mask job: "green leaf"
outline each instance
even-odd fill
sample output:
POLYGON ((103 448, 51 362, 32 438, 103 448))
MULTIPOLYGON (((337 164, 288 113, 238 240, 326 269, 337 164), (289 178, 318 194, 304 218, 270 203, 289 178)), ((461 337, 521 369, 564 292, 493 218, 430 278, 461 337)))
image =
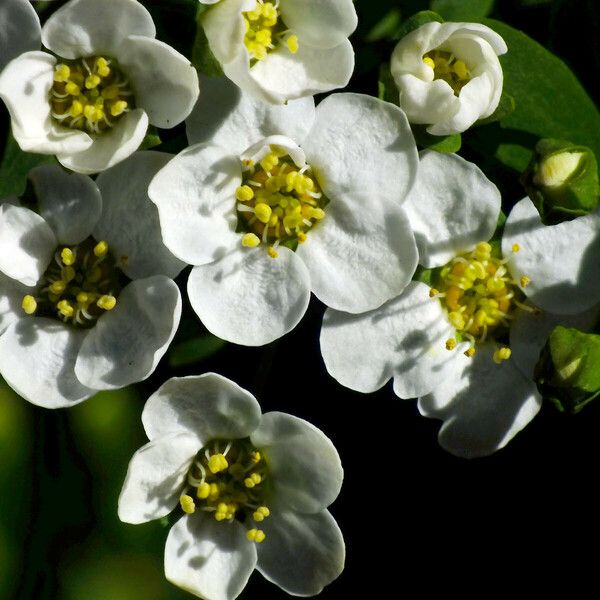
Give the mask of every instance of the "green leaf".
POLYGON ((503 92, 496 110, 488 117, 481 119, 476 122, 476 125, 484 125, 507 118, 515 109, 516 104, 514 98, 510 95, 504 92, 503 92))
POLYGON ((196 36, 192 51, 192 64, 197 68, 199 72, 209 76, 223 76, 223 71, 219 62, 215 57, 211 50, 202 25, 202 15, 210 8, 206 5, 199 4, 196 17, 196 36))
POLYGON ((475 134, 480 136, 491 153, 505 165, 520 172, 527 167, 534 147, 539 138, 567 139, 576 144, 588 146, 599 156, 600 152, 600 113, 575 76, 561 60, 523 33, 503 23, 488 18, 481 21, 503 37, 508 46, 508 52, 500 58, 504 73, 504 91, 515 99, 517 110, 499 120, 500 127, 479 129, 475 134))
POLYGON ((543 394, 551 399, 556 407, 562 412, 577 412, 600 394, 600 335, 584 333, 576 329, 559 326, 553 330, 543 351, 536 370, 536 379, 543 394))
POLYGON ((460 133, 444 136, 435 136, 426 132, 426 125, 412 125, 412 128, 415 139, 418 146, 442 153, 451 153, 458 152, 460 150, 462 142, 460 133))
POLYGON ((172 367, 180 367, 200 362, 215 353, 226 345, 226 341, 209 334, 182 342, 171 347, 168 354, 169 364, 172 367))
POLYGON ((398 8, 394 8, 385 14, 383 18, 375 24, 365 37, 366 42, 372 42, 387 38, 391 39, 395 38, 399 29, 401 20, 401 13, 398 8))
POLYGON ((379 67, 378 94, 378 98, 396 105, 399 103, 399 92, 392 77, 389 63, 384 63, 379 67))
POLYGON ((492 11, 494 4, 494 0, 432 0, 430 5, 431 9, 448 21, 467 22, 476 21, 488 16, 492 11))
POLYGON ((4 154, 0 166, 0 199, 10 196, 21 196, 25 191, 27 183, 27 176, 30 170, 35 167, 44 164, 57 164, 56 158, 52 155, 46 155, 27 153, 22 151, 13 137, 9 132, 4 154))
POLYGON ((394 39, 400 39, 412 31, 427 23, 435 21, 438 22, 443 22, 443 18, 435 12, 425 10, 427 11, 420 11, 402 23, 396 32, 394 39))

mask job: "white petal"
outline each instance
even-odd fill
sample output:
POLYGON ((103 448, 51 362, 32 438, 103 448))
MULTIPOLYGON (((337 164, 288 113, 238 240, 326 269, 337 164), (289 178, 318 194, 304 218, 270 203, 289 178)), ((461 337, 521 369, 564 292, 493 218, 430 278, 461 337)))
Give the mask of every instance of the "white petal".
POLYGON ((409 282, 416 268, 418 259, 415 241, 407 218, 401 208, 391 205, 383 206, 366 195, 349 201, 348 194, 342 198, 333 198, 326 208, 326 217, 308 233, 307 240, 298 247, 298 254, 305 263, 310 273, 312 291, 326 306, 351 313, 358 313, 374 309, 390 299, 399 295, 409 282))
POLYGON ((188 294, 192 307, 201 319, 205 327, 215 335, 230 342, 251 346, 267 344, 292 330, 304 315, 310 299, 310 277, 303 261, 288 248, 278 247, 279 256, 273 260, 266 252, 264 246, 253 249, 242 248, 239 240, 240 248, 231 252, 218 261, 211 264, 196 267, 192 270, 188 282, 188 294))
POLYGON ((125 481, 119 497, 118 514, 121 521, 133 524, 137 524, 160 518, 168 514, 178 505, 180 496, 184 490, 188 471, 199 449, 197 438, 184 433, 161 437, 162 438, 150 442, 138 450, 131 459, 125 481))
POLYGON ((27 294, 34 294, 35 290, 22 285, 10 278, 0 272, 0 335, 7 329, 9 325, 23 315, 22 306, 23 297, 27 294))
POLYGON ((181 312, 181 300, 178 288, 173 281, 161 275, 131 282, 119 294, 116 307, 111 311, 101 316, 94 327, 90 330, 81 348, 75 367, 77 377, 85 384, 98 389, 112 389, 122 387, 147 378, 154 370, 170 344, 179 323, 181 312))
POLYGON ((470 458, 490 455, 503 447, 534 418, 541 406, 541 398, 533 381, 525 377, 512 360, 504 361, 499 365, 491 359, 495 348, 492 344, 478 345, 476 354, 469 361, 463 361, 463 369, 457 369, 438 381, 438 385, 431 394, 419 399, 419 411, 425 416, 444 420, 439 435, 439 443, 448 451, 457 456, 470 458))
POLYGON ((59 56, 69 59, 84 57, 105 53, 119 59, 118 49, 128 35, 140 35, 152 38, 157 34, 150 13, 136 0, 76 0, 72 0, 50 16, 42 30, 42 40, 44 45, 59 56))
POLYGON ((328 372, 344 386, 363 392, 372 392, 382 387, 390 378, 394 376, 394 391, 400 398, 410 398, 429 393, 441 378, 445 377, 456 368, 456 361, 461 359, 462 345, 457 346, 452 352, 445 349, 445 342, 455 334, 438 300, 429 298, 429 287, 419 282, 412 282, 398 298, 371 312, 359 315, 351 315, 327 309, 324 317, 320 341, 322 355, 328 372))
POLYGON ((73 245, 81 242, 90 236, 102 210, 102 198, 97 186, 92 179, 86 176, 74 173, 69 173, 54 165, 42 165, 31 170, 29 176, 35 191, 40 214, 53 230, 57 240, 61 244, 73 245))
POLYGON ((45 154, 53 154, 63 152, 82 152, 92 145, 92 138, 84 132, 61 126, 51 117, 51 107, 48 99, 50 90, 53 84, 53 75, 56 58, 45 52, 26 52, 10 62, 0 74, 0 96, 4 101, 11 116, 12 134, 23 151, 45 154))
POLYGON ((442 266, 459 254, 472 250, 477 243, 489 240, 496 229, 501 203, 500 192, 475 164, 469 162, 454 154, 443 154, 431 151, 424 151, 421 155, 417 182, 403 207, 407 214, 414 232, 419 252, 419 263, 428 268, 442 266))
POLYGON ((230 522, 218 522, 209 516, 197 513, 182 518, 170 529, 165 548, 165 576, 173 584, 205 600, 232 600, 238 596, 244 588, 257 563, 256 544, 246 539, 246 530, 242 524, 236 521, 230 522))
POLYGON ((33 286, 37 284, 51 260, 58 243, 51 229, 41 216, 26 208, 18 207, 8 204, 2 204, 0 208, 0 272, 14 279, 27 286, 33 286))
POLYGON ((526 377, 533 378, 534 374, 534 369, 539 359, 540 353, 554 327, 558 325, 577 328, 581 331, 589 331, 598 320, 599 314, 598 306, 582 313, 571 315, 557 315, 545 312, 534 314, 518 310, 517 315, 510 328, 510 345, 512 352, 511 358, 526 377))
POLYGON ((17 393, 34 404, 47 408, 58 408, 72 406, 92 396, 97 391, 82 385, 75 375, 74 370, 75 361, 86 332, 78 331, 55 320, 38 317, 24 317, 11 325, 0 338, 0 374, 17 393))
POLYGON ((173 155, 156 152, 137 152, 119 164, 100 174, 96 181, 104 199, 102 214, 94 230, 94 238, 107 242, 120 267, 126 275, 132 279, 138 279, 158 274, 162 274, 172 278, 176 277, 186 265, 176 257, 165 247, 162 238, 157 207, 150 201, 147 192, 149 184, 158 171, 168 163, 173 155))
POLYGON ((7 63, 24 52, 35 50, 39 50, 41 43, 41 30, 39 18, 34 8, 28 0, 4 0, 0 6, 0 71, 5 67, 7 63))
POLYGON ((345 556, 345 547, 342 534, 334 518, 327 510, 315 514, 307 515, 290 512, 275 514, 260 524, 266 535, 265 541, 258 545, 258 561, 257 570, 268 580, 276 584, 289 594, 301 596, 312 596, 320 593, 324 587, 338 577, 344 568, 345 556))
MULTIPOLYGON (((348 84, 354 68, 354 52, 351 44, 347 39, 338 45, 325 51, 305 44, 300 44, 298 51, 293 55, 285 45, 281 45, 264 59, 256 63, 250 71, 251 78, 256 82, 266 96, 265 100, 279 103, 344 87, 348 84), (273 99, 269 100, 270 95, 273 99)), ((230 74, 229 65, 223 65, 225 74, 244 89, 243 81, 238 81, 230 74)))
POLYGON ((522 290, 536 306, 555 314, 572 314, 584 311, 598 302, 600 298, 600 211, 552 226, 543 226, 538 212, 529 198, 525 198, 515 205, 508 217, 502 241, 502 252, 509 260, 508 264, 512 275, 518 282, 522 276, 527 276, 531 282, 522 290), (512 252, 513 244, 519 244, 519 252, 512 252))
POLYGON ((418 156, 413 136, 404 113, 396 106, 366 95, 344 93, 330 95, 317 106, 315 124, 303 146, 309 163, 316 171, 320 185, 327 196, 334 199, 348 195, 372 196, 371 202, 390 202, 398 206, 404 201, 406 195, 413 185, 417 174, 418 156))
POLYGON ((187 137, 191 144, 210 141, 238 155, 259 140, 272 135, 283 135, 301 144, 310 130, 315 118, 314 98, 308 97, 291 101, 282 106, 267 104, 242 91, 227 78, 215 78, 201 77, 202 92, 200 98, 186 122, 187 137))
POLYGON ((252 160, 257 163, 265 157, 270 151, 271 146, 278 146, 285 150, 294 163, 296 167, 300 169, 306 166, 306 157, 304 151, 296 142, 285 136, 279 135, 272 135, 260 140, 245 150, 240 157, 242 161, 252 160))
POLYGON ((165 43, 152 38, 139 36, 129 36, 120 47, 120 64, 130 80, 135 93, 136 105, 147 112, 150 124, 163 128, 171 128, 180 123, 189 115, 199 95, 198 74, 189 60, 165 43))
POLYGON ((322 49, 329 49, 343 42, 356 28, 358 22, 355 8, 352 0, 281 0, 280 5, 281 17, 285 24, 293 33, 298 35, 300 45, 305 44, 322 49))
POLYGON ((57 153, 57 158, 62 165, 74 171, 85 174, 92 174, 105 170, 130 156, 141 144, 146 134, 148 126, 148 115, 141 109, 135 109, 123 116, 113 128, 94 139, 93 143, 88 149, 81 152, 71 152, 57 153))
POLYGON ((198 265, 214 261, 225 251, 239 243, 240 237, 235 231, 237 223, 235 191, 241 182, 241 163, 238 157, 218 146, 199 144, 186 149, 169 162, 153 179, 148 190, 149 197, 158 207, 161 229, 164 242, 174 255, 190 264, 198 265))
POLYGON ((315 513, 329 506, 339 494, 343 479, 343 471, 338 453, 330 439, 320 430, 305 420, 280 412, 270 412, 263 415, 260 425, 250 436, 253 444, 265 454, 269 469, 271 490, 273 494, 273 506, 283 510, 291 510, 306 513, 315 513))
POLYGON ((142 422, 150 440, 173 433, 184 432, 195 435, 200 441, 200 449, 213 439, 236 439, 248 437, 260 424, 261 410, 254 396, 229 379, 214 373, 207 373, 203 375, 169 379, 147 401, 142 414, 142 422))
POLYGON ((242 12, 252 10, 256 4, 256 0, 222 0, 202 15, 202 25, 212 52, 219 62, 223 65, 232 61, 240 55, 247 55, 244 45, 244 38, 246 30, 242 12))

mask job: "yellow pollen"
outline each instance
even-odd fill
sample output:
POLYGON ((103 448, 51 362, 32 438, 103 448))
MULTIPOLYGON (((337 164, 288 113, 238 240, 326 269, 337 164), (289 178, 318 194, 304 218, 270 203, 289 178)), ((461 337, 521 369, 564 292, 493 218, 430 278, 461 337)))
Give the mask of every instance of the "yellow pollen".
POLYGON ((453 72, 457 75, 459 79, 463 80, 468 78, 468 70, 466 65, 462 60, 457 60, 453 66, 453 72))
POLYGON ((69 318, 73 316, 74 310, 73 306, 66 300, 62 300, 56 304, 56 307, 63 316, 69 318))
POLYGON ((49 291, 53 294, 59 295, 60 296, 65 290, 67 286, 66 282, 62 280, 60 280, 53 282, 49 287, 49 291))
POLYGON ((115 308, 117 301, 115 297, 111 295, 103 295, 96 303, 98 307, 106 311, 109 311, 115 308))
POLYGON ((82 291, 77 294, 76 298, 77 302, 81 305, 86 305, 90 303, 93 299, 93 296, 88 293, 82 291))
POLYGON ((69 113, 72 118, 75 118, 79 116, 83 113, 84 107, 82 103, 78 100, 73 100, 69 113))
POLYGON ((221 453, 217 453, 210 456, 208 463, 208 466, 211 472, 214 474, 227 470, 229 465, 227 460, 225 456, 221 453))
POLYGON ((95 256, 98 257, 102 257, 106 255, 108 251, 108 244, 104 241, 99 241, 93 250, 95 256))
POLYGON ((451 338, 446 341, 446 349, 450 351, 456 348, 457 343, 455 339, 453 338, 451 338))
POLYGON ((186 494, 185 494, 180 497, 180 504, 183 511, 187 514, 193 514, 196 508, 195 503, 192 497, 186 494))
POLYGON ((501 362, 509 359, 511 355, 511 350, 507 347, 502 347, 494 352, 493 359, 495 363, 500 364, 501 362))
POLYGON ((287 40, 286 44, 289 50, 292 54, 296 54, 298 52, 299 46, 298 37, 295 35, 291 35, 287 40))
POLYGON ((262 479, 260 475, 257 473, 252 473, 251 475, 244 480, 244 485, 248 488, 252 488, 261 483, 262 479))
POLYGON ((252 200, 254 197, 254 193, 252 189, 249 185, 244 185, 237 188, 235 194, 236 199, 242 202, 246 202, 252 200))
POLYGON ((100 77, 105 78, 109 76, 111 72, 106 59, 102 57, 96 58, 96 70, 100 77))
POLYGON ((475 352, 476 352, 474 347, 471 347, 465 351, 464 354, 466 357, 471 358, 474 356, 475 352))
POLYGON ((521 287, 525 287, 531 282, 530 278, 526 276, 522 276, 520 279, 520 283, 521 287))
POLYGON ((65 85, 65 90, 69 95, 74 96, 79 96, 81 92, 79 86, 73 82, 70 82, 65 85))
POLYGON ((429 297, 432 298, 438 295, 440 291, 435 288, 431 288, 429 291, 429 297))
POLYGON ((71 74, 70 68, 66 65, 62 64, 58 64, 55 68, 54 77, 55 82, 63 83, 68 81, 71 74))
POLYGON ((258 220, 265 224, 269 223, 271 216, 272 211, 271 207, 267 204, 263 203, 255 204, 255 214, 258 220))
POLYGON ((511 249, 513 253, 516 253, 520 251, 520 246, 518 243, 514 243, 511 249))
POLYGON ((458 97, 462 89, 470 80, 471 78, 468 66, 465 62, 459 59, 450 52, 436 49, 427 53, 423 56, 423 62, 434 70, 434 80, 441 79, 450 85, 455 95, 458 97))
POLYGON ((208 498, 211 492, 211 486, 207 482, 204 482, 200 483, 197 489, 197 497, 200 499, 204 499, 208 498))
POLYGON ((436 68, 435 67, 435 63, 433 59, 427 56, 426 55, 423 59, 423 63, 424 63, 432 69, 436 68))
POLYGON ((37 302, 35 298, 31 295, 24 295, 22 302, 22 309, 26 314, 31 315, 35 313, 37 309, 37 302))
POLYGON ((275 259, 280 255, 278 253, 273 246, 269 246, 267 250, 268 255, 272 258, 275 259))
POLYGON ((111 116, 116 117, 122 115, 126 110, 128 106, 128 102, 121 100, 116 102, 111 106, 110 110, 111 116))
POLYGON ((256 234, 252 233, 246 233, 242 238, 242 245, 245 247, 253 248, 258 246, 260 244, 260 240, 256 234))
POLYGON ((61 253, 61 259, 64 265, 69 266, 74 264, 75 260, 75 256, 73 252, 70 248, 64 248, 61 253))
POLYGON ((253 541, 257 543, 261 543, 265 539, 266 535, 265 534, 262 530, 253 528, 248 530, 246 536, 249 541, 253 541))
MULTIPOLYGON (((264 60, 267 54, 278 47, 288 31, 280 18, 276 4, 260 1, 252 11, 242 12, 246 30, 244 40, 244 44, 248 52, 252 66, 254 61, 264 60)), ((298 40, 296 35, 289 35, 286 40, 286 46, 290 52, 296 53, 298 49, 298 40)))
POLYGON ((85 88, 89 90, 96 88, 100 83, 101 79, 98 75, 92 74, 86 78, 85 83, 85 88))

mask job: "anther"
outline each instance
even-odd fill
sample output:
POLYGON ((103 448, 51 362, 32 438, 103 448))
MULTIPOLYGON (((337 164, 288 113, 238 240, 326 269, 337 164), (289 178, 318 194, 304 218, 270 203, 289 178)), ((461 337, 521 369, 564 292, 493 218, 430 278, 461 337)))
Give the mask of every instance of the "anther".
POLYGON ((253 541, 257 543, 261 543, 265 539, 266 535, 263 531, 258 529, 253 528, 248 530, 246 536, 249 541, 253 541))
POLYGON ((73 265, 75 262, 75 254, 70 248, 66 247, 61 251, 61 259, 64 265, 69 266, 73 265))
POLYGON ((35 313, 37 309, 37 302, 35 298, 31 295, 24 295, 22 302, 22 309, 26 314, 31 315, 35 313))
POLYGON ((518 243, 514 243, 511 249, 513 253, 516 253, 520 251, 520 246, 518 243))
POLYGON ((446 349, 450 351, 456 348, 457 344, 456 340, 453 338, 451 338, 447 340, 445 344, 446 349))
POLYGON ((210 456, 208 463, 208 467, 210 471, 214 474, 227 470, 229 464, 225 456, 221 453, 217 453, 210 456))
POLYGON ((97 243, 93 250, 95 256, 98 257, 102 257, 106 255, 108 251, 108 245, 105 241, 101 241, 97 243))
POLYGON ((465 351, 464 354, 466 357, 471 358, 474 356, 475 352, 476 352, 474 347, 471 347, 465 351))
POLYGON ((180 505, 183 511, 187 514, 193 514, 195 511, 195 503, 192 497, 186 494, 185 494, 180 497, 180 505))
POLYGON ((519 284, 520 282, 521 287, 525 287, 531 282, 530 278, 526 276, 522 276, 520 279, 519 284))
POLYGON ((242 238, 242 245, 245 247, 252 248, 256 247, 260 244, 260 240, 256 234, 252 233, 246 233, 242 238))
POLYGON ((246 185, 242 185, 236 189, 235 195, 236 199, 242 202, 247 202, 254 198, 254 192, 250 186, 246 185))
POLYGON ((116 298, 111 295, 103 295, 96 303, 98 307, 106 311, 112 310, 116 306, 117 302, 116 298))
POLYGON ((510 348, 506 347, 502 347, 495 351, 493 355, 493 359, 496 364, 500 364, 501 362, 509 359, 512 353, 510 348))
POLYGON ((429 293, 429 297, 432 298, 438 295, 440 291, 435 288, 430 288, 429 293))

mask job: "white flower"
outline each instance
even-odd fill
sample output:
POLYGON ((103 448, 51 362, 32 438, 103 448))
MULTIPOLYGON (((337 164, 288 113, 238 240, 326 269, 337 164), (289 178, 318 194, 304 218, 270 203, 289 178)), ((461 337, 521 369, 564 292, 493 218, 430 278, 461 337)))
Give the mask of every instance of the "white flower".
POLYGON ((280 104, 286 101, 346 86, 352 74, 354 66, 354 51, 347 37, 356 29, 357 17, 352 0, 278 0, 274 3, 261 0, 222 0, 216 4, 213 0, 199 0, 204 4, 213 4, 201 19, 211 50, 222 66, 225 75, 245 91, 266 102, 280 104))
POLYGON ((217 336, 239 344, 262 345, 282 336, 298 324, 307 307, 311 289, 326 305, 350 312, 368 311, 401 292, 413 274, 417 259, 414 237, 400 206, 415 179, 418 159, 414 141, 404 114, 395 106, 364 95, 336 94, 328 97, 315 110, 312 98, 293 101, 282 107, 267 105, 242 93, 225 79, 204 85, 204 96, 187 124, 190 142, 208 141, 194 145, 177 156, 151 181, 149 196, 158 205, 164 242, 177 257, 195 266, 187 283, 191 304, 207 328, 217 336))
POLYGON ((411 32, 401 39, 394 50, 391 59, 391 73, 400 92, 400 105, 405 111, 411 123, 428 124, 427 131, 434 135, 445 135, 465 131, 479 119, 490 116, 498 106, 503 87, 503 72, 497 57, 508 50, 503 39, 488 27, 474 23, 446 23, 430 22, 411 32))
POLYGON ((441 445, 454 454, 467 457, 487 455, 502 447, 538 413, 541 401, 532 376, 540 351, 555 323, 565 323, 581 327, 588 326, 596 311, 589 311, 600 299, 600 211, 556 226, 544 226, 532 202, 527 197, 516 204, 506 222, 499 257, 486 242, 495 230, 500 207, 499 192, 476 167, 457 156, 424 153, 416 186, 405 206, 417 238, 422 264, 427 267, 442 267, 434 280, 435 289, 419 282, 412 282, 398 298, 367 314, 357 316, 327 310, 321 335, 321 350, 328 371, 343 385, 366 393, 377 390, 393 377, 394 392, 401 398, 419 397, 419 410, 423 415, 444 420, 439 436, 441 445))
POLYGON ((206 600, 232 600, 242 591, 255 567, 266 578, 290 594, 305 596, 317 594, 340 574, 344 566, 345 550, 342 534, 327 508, 337 497, 342 483, 343 472, 337 451, 329 439, 318 429, 304 420, 279 412, 261 413, 260 406, 250 393, 220 375, 209 373, 202 376, 170 379, 149 398, 142 415, 144 427, 150 441, 133 455, 119 500, 119 516, 122 521, 137 524, 164 517, 180 505, 185 513, 170 530, 165 547, 165 574, 171 582, 206 600))
POLYGON ((147 152, 136 154, 101 175, 96 184, 87 176, 66 173, 58 166, 43 166, 30 171, 30 178, 37 197, 37 213, 12 199, 0 204, 0 373, 12 388, 32 403, 49 408, 71 406, 93 395, 97 390, 118 388, 146 378, 152 373, 172 339, 180 319, 181 301, 179 290, 172 279, 185 266, 162 245, 157 212, 145 193, 150 179, 169 160, 170 155, 147 152))
POLYGON ((171 128, 186 119, 199 94, 197 74, 187 59, 165 44, 155 39, 156 30, 150 14, 135 0, 71 0, 52 15, 42 28, 42 42, 52 53, 36 51, 22 54, 9 63, 0 77, 0 96, 6 104, 11 115, 13 136, 24 151, 45 154, 56 154, 59 161, 69 169, 87 174, 103 171, 132 154, 140 145, 145 136, 149 123, 162 128, 171 128))
POLYGON ((14 58, 25 52, 39 48, 41 41, 41 31, 39 19, 35 10, 28 0, 2 0, 0 7, 0 71, 14 58))

